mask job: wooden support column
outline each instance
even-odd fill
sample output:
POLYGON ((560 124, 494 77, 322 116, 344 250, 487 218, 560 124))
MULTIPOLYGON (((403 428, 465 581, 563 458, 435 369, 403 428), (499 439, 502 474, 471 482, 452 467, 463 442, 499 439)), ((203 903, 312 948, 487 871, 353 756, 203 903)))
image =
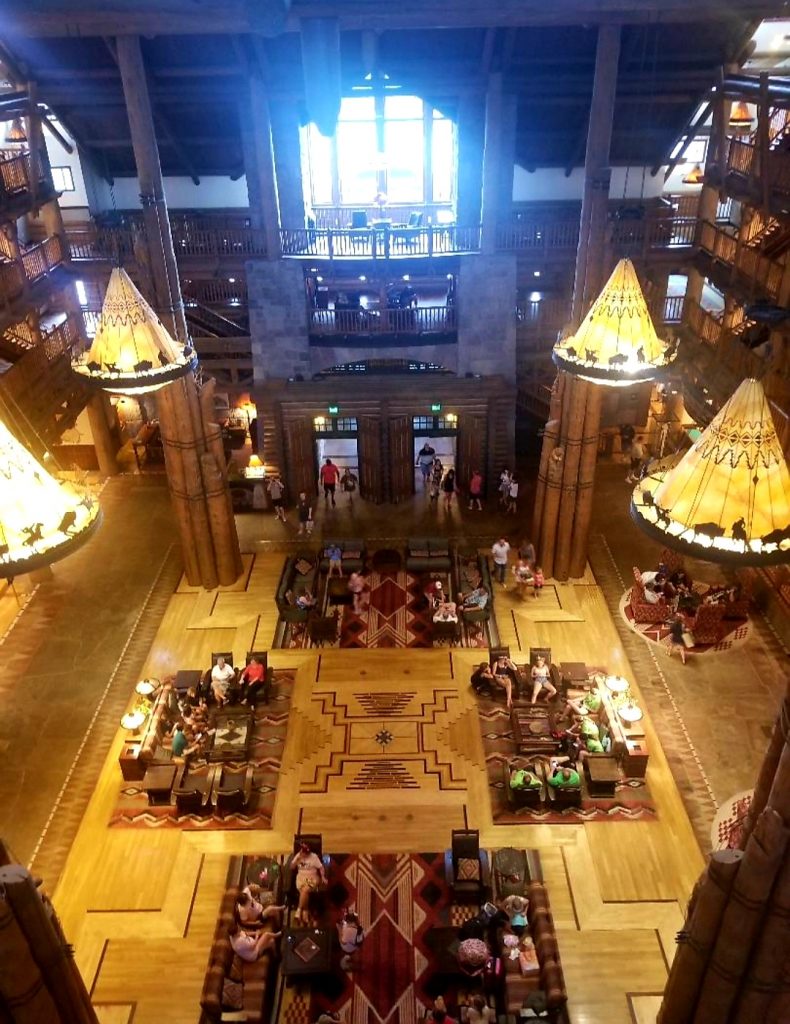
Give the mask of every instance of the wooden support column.
POLYGON ((87 407, 89 421, 100 472, 107 476, 115 475, 120 471, 116 457, 118 449, 117 440, 112 431, 110 424, 115 415, 109 396, 104 392, 98 392, 91 397, 87 407))
MULTIPOLYGON (((559 433, 547 428, 544 437, 541 465, 533 522, 539 525, 539 559, 546 574, 560 580, 583 575, 586 562, 588 533, 591 516, 602 397, 599 386, 561 374, 566 380, 556 389, 562 400, 557 416, 552 412, 551 419, 559 422, 559 433)), ((610 174, 609 161, 621 34, 620 26, 606 24, 599 27, 594 82, 585 158, 585 180, 575 274, 572 316, 572 325, 575 330, 603 285, 607 269, 606 236, 610 174)))
POLYGON ((252 166, 246 166, 249 194, 254 196, 259 208, 262 221, 259 225, 265 231, 267 258, 271 260, 279 259, 281 253, 279 213, 279 206, 272 143, 270 110, 266 86, 260 74, 251 73, 249 77, 249 110, 247 130, 251 127, 245 152, 245 165, 249 157, 252 166), (251 187, 250 175, 255 176, 251 187))
POLYGON ((180 342, 186 343, 188 335, 167 207, 148 85, 140 44, 139 36, 118 36, 117 41, 117 62, 120 70, 139 182, 149 261, 158 314, 180 342))
POLYGON ((490 75, 486 98, 482 185, 481 251, 487 255, 496 252, 496 238, 501 198, 500 192, 501 186, 500 170, 501 166, 503 125, 502 74, 497 72, 490 75))

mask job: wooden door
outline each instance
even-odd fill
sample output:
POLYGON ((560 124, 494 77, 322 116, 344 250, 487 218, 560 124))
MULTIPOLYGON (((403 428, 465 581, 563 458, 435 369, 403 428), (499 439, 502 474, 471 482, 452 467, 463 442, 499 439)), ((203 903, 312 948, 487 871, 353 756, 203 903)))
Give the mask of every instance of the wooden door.
POLYGON ((381 469, 381 422, 377 417, 363 416, 358 418, 358 430, 357 437, 360 496, 367 500, 379 503, 383 500, 383 479, 381 469))
POLYGON ((398 416, 389 418, 389 500, 394 503, 410 499, 414 492, 414 459, 412 421, 411 416, 398 416))
POLYGON ((296 502, 302 490, 310 497, 317 495, 317 481, 316 454, 312 421, 306 417, 286 422, 286 440, 287 444, 286 463, 284 470, 284 478, 288 491, 288 497, 291 502, 296 502))
POLYGON ((462 414, 459 418, 459 426, 456 444, 456 473, 459 486, 466 492, 473 469, 478 469, 484 477, 484 493, 493 494, 494 483, 486 478, 487 428, 487 417, 462 414))

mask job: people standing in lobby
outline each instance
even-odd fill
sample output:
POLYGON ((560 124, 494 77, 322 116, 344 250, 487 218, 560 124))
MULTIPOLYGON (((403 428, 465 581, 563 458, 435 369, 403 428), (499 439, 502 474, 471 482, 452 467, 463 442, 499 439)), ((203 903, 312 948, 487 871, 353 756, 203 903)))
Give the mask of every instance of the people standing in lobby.
POLYGON ((444 469, 440 458, 436 456, 433 461, 431 471, 430 494, 431 501, 438 501, 444 469))
POLYGON ((320 471, 320 480, 324 490, 325 504, 328 504, 330 497, 333 509, 336 505, 335 494, 337 484, 340 478, 340 473, 338 467, 332 462, 331 458, 326 458, 325 462, 320 471))
POLYGON ((517 511, 517 503, 519 487, 515 474, 511 474, 509 486, 508 497, 506 508, 506 513, 515 515, 517 511))
POLYGON ((428 488, 432 470, 434 459, 436 453, 434 449, 426 439, 417 456, 416 466, 420 468, 422 474, 423 484, 426 489, 428 488))
POLYGON ((477 510, 482 511, 482 501, 483 479, 479 469, 474 469, 469 482, 469 500, 468 507, 470 511, 476 506, 477 510))
POLYGON ((512 474, 509 468, 505 467, 500 474, 499 485, 499 502, 503 507, 507 507, 510 493, 510 483, 512 474))
POLYGON ((626 478, 626 482, 635 483, 640 479, 642 464, 645 457, 645 451, 643 446, 639 440, 635 439, 632 444, 630 450, 630 465, 629 472, 626 478))
POLYGON ((493 557, 495 577, 505 590, 506 588, 506 575, 510 545, 506 538, 502 535, 492 546, 491 552, 493 557))
POLYGON ((358 480, 357 476, 352 472, 349 467, 346 467, 340 480, 340 484, 343 491, 348 496, 349 504, 353 504, 353 495, 357 488, 358 480))
POLYGON ((536 559, 536 553, 534 545, 531 540, 525 538, 521 542, 518 549, 519 558, 525 560, 531 570, 535 565, 536 559))
POLYGON ((275 516, 283 522, 287 521, 284 508, 284 484, 279 475, 275 474, 267 481, 267 487, 275 512, 275 516))
POLYGON ((299 523, 298 536, 306 535, 309 537, 312 533, 313 525, 312 508, 312 504, 308 499, 305 491, 300 492, 297 508, 298 519, 299 523))
POLYGON ((446 511, 450 511, 453 497, 457 490, 456 483, 455 470, 451 467, 445 475, 441 485, 444 497, 446 511))

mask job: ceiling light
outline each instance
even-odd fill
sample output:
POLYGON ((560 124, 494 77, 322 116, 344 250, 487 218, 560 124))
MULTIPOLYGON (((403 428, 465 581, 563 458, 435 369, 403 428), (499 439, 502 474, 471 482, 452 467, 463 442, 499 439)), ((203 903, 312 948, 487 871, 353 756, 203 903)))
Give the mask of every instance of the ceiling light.
POLYGON ((684 184, 693 185, 700 185, 704 183, 704 172, 701 165, 698 161, 681 179, 684 184))

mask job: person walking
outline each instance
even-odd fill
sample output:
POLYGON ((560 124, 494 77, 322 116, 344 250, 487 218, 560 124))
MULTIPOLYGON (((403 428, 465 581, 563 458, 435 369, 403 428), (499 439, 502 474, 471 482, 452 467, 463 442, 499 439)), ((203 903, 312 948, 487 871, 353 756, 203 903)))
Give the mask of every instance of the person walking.
POLYGON ((430 444, 427 439, 417 455, 416 465, 420 468, 422 475, 424 488, 428 488, 430 480, 434 459, 436 453, 434 448, 430 444))
POLYGON ((456 492, 455 469, 449 468, 442 481, 441 487, 444 494, 445 506, 446 510, 450 512, 453 496, 456 492))
POLYGON ((640 475, 642 464, 645 454, 644 447, 637 438, 632 444, 630 451, 630 467, 629 472, 626 478, 626 482, 635 483, 640 479, 640 475))
POLYGON ((479 470, 475 469, 472 473, 469 483, 469 500, 468 507, 470 511, 476 506, 477 510, 482 511, 482 501, 483 479, 479 470))
POLYGON ((507 506, 509 499, 511 472, 506 466, 501 473, 498 490, 500 495, 499 500, 500 504, 507 508, 507 506))
POLYGON ((439 495, 443 474, 443 466, 440 459, 436 456, 433 461, 431 473, 430 496, 432 502, 438 502, 439 495))
POLYGON ((364 930, 356 913, 348 909, 344 913, 342 918, 337 925, 339 945, 344 955, 340 961, 340 968, 347 971, 353 970, 353 956, 360 948, 364 940, 364 930))
POLYGON ((284 485, 279 476, 276 474, 268 479, 267 487, 275 512, 275 516, 284 523, 286 521, 284 506, 284 485))
POLYGON ((331 458, 326 458, 325 463, 321 468, 320 473, 320 479, 324 489, 325 505, 331 497, 332 508, 336 506, 335 495, 336 486, 340 477, 340 473, 338 467, 332 462, 331 458))
POLYGON ((307 497, 306 492, 302 491, 299 496, 297 507, 298 520, 299 524, 298 535, 300 536, 304 535, 311 536, 313 527, 313 513, 312 504, 307 497))
POLYGON ((515 474, 511 474, 509 486, 508 499, 506 510, 506 514, 517 514, 517 502, 519 487, 515 474))
POLYGON ((498 539, 492 546, 491 552, 493 557, 495 577, 505 590, 506 588, 506 575, 510 545, 504 536, 498 539))
POLYGON ((349 504, 353 504, 353 495, 356 490, 358 482, 357 477, 347 466, 340 480, 341 489, 348 495, 349 504))

